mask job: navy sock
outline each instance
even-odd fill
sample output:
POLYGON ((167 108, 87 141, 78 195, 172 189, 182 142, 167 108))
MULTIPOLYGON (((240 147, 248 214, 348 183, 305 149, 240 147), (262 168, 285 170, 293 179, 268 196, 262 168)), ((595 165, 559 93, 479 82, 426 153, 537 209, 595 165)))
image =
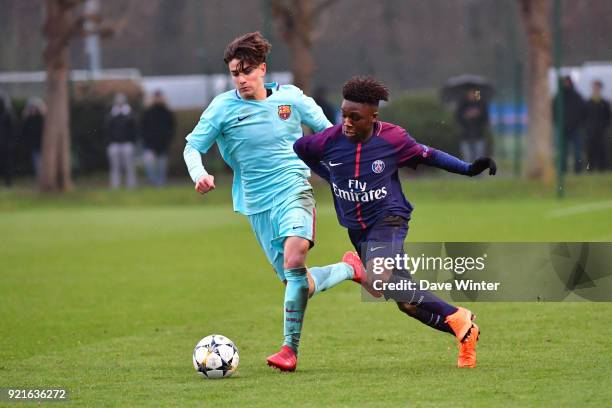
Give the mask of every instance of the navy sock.
POLYGON ((455 313, 458 310, 456 306, 451 305, 428 291, 417 291, 424 294, 425 300, 418 306, 421 308, 431 313, 440 315, 445 318, 450 315, 455 313))
POLYGON ((454 332, 450 326, 445 322, 445 317, 441 316, 442 315, 432 313, 417 306, 415 314, 406 313, 410 316, 424 324, 433 328, 440 331, 448 333, 454 336, 454 332))
MULTIPOLYGON (((410 290, 406 289, 401 291, 386 291, 385 296, 394 300, 397 302, 405 302, 423 309, 433 314, 437 314, 445 318, 449 315, 455 313, 458 309, 439 298, 432 293, 426 290, 417 290, 419 289, 410 290)), ((411 279, 394 274, 390 277, 389 282, 399 284, 399 283, 408 281, 411 279)))

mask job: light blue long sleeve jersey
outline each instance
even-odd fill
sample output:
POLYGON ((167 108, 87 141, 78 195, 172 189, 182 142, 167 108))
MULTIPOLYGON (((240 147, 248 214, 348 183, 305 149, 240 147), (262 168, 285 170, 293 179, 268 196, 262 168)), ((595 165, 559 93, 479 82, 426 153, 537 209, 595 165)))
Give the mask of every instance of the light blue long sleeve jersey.
POLYGON ((205 110, 194 129, 186 138, 187 142, 184 152, 184 157, 191 178, 196 182, 207 173, 203 165, 200 153, 206 153, 216 141, 223 158, 234 172, 232 191, 234 211, 249 215, 266 211, 289 196, 310 187, 307 180, 310 175, 308 167, 298 158, 293 149, 294 142, 302 136, 301 124, 305 124, 316 132, 326 129, 332 125, 312 98, 308 97, 298 88, 292 85, 279 86, 275 83, 268 83, 264 86, 270 90, 265 100, 243 100, 235 89, 216 96, 205 110))

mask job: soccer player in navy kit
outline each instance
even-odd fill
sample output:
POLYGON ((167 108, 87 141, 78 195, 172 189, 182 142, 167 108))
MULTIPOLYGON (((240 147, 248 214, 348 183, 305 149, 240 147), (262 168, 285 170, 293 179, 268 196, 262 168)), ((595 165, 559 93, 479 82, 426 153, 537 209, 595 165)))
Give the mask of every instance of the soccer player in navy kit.
MULTIPOLYGON (((353 252, 346 253, 342 261, 350 264, 361 277, 363 286, 375 296, 382 296, 371 285, 371 279, 363 269, 363 265, 370 265, 374 257, 394 257, 398 254, 403 254, 403 245, 408 229, 408 222, 413 208, 403 195, 398 173, 400 167, 415 167, 420 164, 441 168, 447 171, 474 177, 487 169, 492 176, 496 173, 496 165, 492 159, 484 157, 478 158, 472 163, 466 163, 444 152, 419 144, 401 127, 377 120, 379 100, 388 100, 389 92, 385 86, 372 77, 354 77, 343 86, 342 123, 315 134, 300 138, 294 145, 295 152, 313 171, 330 183, 339 223, 347 228, 351 242, 360 255, 353 252)), ((478 326, 473 323, 474 315, 467 309, 450 305, 429 292, 415 289, 402 291, 384 291, 385 297, 395 300, 400 310, 412 317, 438 330, 452 334, 457 338, 459 346, 458 367, 476 367, 476 345, 480 331, 478 326)), ((406 272, 395 270, 384 276, 388 282, 398 282, 410 279, 406 272)))

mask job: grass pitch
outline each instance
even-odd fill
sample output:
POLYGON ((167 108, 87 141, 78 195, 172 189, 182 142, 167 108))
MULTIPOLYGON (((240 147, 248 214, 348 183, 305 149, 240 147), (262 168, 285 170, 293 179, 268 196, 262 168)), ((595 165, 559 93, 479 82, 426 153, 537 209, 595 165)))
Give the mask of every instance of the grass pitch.
MULTIPOLYGON (((429 329, 400 313, 393 304, 361 303, 358 287, 350 281, 312 299, 307 311, 298 370, 295 374, 281 374, 266 367, 265 360, 281 343, 283 289, 260 251, 245 218, 232 212, 224 189, 202 201, 188 185, 162 190, 112 193, 91 189, 60 197, 43 197, 23 192, 0 192, 0 375, 2 387, 66 387, 70 393, 71 406, 527 406, 607 406, 611 400, 612 350, 612 303, 483 303, 467 304, 477 313, 482 332, 477 370, 455 369, 456 349, 453 337, 429 329), (222 333, 236 342, 241 358, 237 374, 230 379, 211 381, 198 377, 191 364, 191 351, 197 340, 211 333, 222 333)), ((415 206, 409 241, 612 241, 612 195, 609 177, 595 189, 585 180, 581 191, 560 202, 539 193, 538 188, 507 181, 504 188, 487 182, 433 180, 408 183, 408 195, 415 206)), ((317 243, 309 258, 310 265, 334 263, 350 245, 344 231, 337 224, 327 190, 317 185, 319 196, 317 243)))

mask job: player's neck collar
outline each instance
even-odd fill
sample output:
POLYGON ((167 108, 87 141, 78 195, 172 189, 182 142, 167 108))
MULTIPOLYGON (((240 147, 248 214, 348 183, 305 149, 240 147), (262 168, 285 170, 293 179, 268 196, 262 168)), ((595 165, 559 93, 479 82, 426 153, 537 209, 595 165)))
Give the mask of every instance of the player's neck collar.
MULTIPOLYGON (((270 97, 273 93, 274 92, 279 90, 280 86, 277 82, 270 82, 268 83, 264 83, 264 88, 266 91, 266 98, 270 97)), ((237 89, 235 89, 234 92, 237 99, 239 99, 243 100, 243 99, 240 95, 237 89)))
POLYGON ((368 137, 363 141, 360 143, 365 143, 372 139, 374 137, 379 135, 382 128, 381 122, 377 120, 373 123, 372 132, 369 137, 368 137))
POLYGON ((276 82, 267 82, 269 83, 264 83, 264 87, 267 89, 278 91, 280 87, 280 85, 276 82))

